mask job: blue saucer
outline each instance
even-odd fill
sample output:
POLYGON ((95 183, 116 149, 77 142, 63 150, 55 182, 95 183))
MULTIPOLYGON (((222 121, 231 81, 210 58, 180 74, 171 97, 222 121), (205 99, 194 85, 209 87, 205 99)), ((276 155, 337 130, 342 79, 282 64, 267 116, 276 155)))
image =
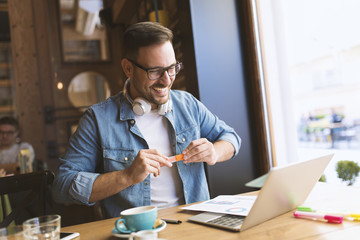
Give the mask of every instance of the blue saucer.
MULTIPOLYGON (((131 233, 121 233, 114 227, 112 230, 112 235, 116 237, 123 238, 129 238, 131 233)), ((156 232, 159 232, 166 228, 166 224, 167 225, 165 221, 161 220, 161 224, 156 228, 151 230, 153 231, 156 232)))

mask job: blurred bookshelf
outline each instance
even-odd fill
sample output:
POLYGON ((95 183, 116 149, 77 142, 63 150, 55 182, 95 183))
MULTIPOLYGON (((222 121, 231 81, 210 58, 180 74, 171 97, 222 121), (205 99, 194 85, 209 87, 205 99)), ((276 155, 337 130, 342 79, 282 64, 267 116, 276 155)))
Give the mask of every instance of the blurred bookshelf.
POLYGON ((7 116, 15 116, 15 87, 13 83, 13 75, 12 66, 11 49, 10 42, 0 42, 0 117, 7 116))

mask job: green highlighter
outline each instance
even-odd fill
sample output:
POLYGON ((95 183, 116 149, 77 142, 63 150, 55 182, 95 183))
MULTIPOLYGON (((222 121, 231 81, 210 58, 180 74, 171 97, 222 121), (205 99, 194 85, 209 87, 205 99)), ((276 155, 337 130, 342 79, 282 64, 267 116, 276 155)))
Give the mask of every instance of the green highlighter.
POLYGON ((311 212, 315 212, 315 210, 314 210, 310 207, 302 206, 298 206, 297 209, 298 211, 311 212))

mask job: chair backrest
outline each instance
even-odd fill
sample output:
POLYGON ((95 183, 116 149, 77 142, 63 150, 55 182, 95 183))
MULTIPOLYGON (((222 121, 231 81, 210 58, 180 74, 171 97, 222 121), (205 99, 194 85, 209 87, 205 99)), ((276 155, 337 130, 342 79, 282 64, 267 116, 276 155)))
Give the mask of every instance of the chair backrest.
POLYGON ((25 209, 31 204, 36 203, 39 207, 34 208, 33 214, 38 216, 47 214, 47 199, 50 190, 49 185, 52 185, 54 178, 54 174, 50 171, 46 170, 43 171, 4 177, 0 177, 0 195, 4 195, 6 194, 10 196, 18 194, 16 204, 11 206, 12 210, 10 214, 8 214, 0 224, 0 228, 6 227, 19 216, 24 213, 25 209))

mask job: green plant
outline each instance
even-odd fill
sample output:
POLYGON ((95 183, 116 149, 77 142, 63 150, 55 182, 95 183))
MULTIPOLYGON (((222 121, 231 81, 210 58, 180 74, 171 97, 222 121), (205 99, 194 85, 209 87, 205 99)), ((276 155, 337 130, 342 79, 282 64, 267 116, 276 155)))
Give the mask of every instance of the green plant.
POLYGON ((338 161, 336 167, 336 171, 338 175, 338 177, 342 179, 342 181, 347 182, 349 186, 354 184, 353 183, 355 182, 356 178, 359 174, 360 170, 360 167, 356 162, 348 160, 341 160, 343 161, 338 161))
POLYGON ((324 174, 320 177, 319 182, 326 182, 326 176, 324 174))

